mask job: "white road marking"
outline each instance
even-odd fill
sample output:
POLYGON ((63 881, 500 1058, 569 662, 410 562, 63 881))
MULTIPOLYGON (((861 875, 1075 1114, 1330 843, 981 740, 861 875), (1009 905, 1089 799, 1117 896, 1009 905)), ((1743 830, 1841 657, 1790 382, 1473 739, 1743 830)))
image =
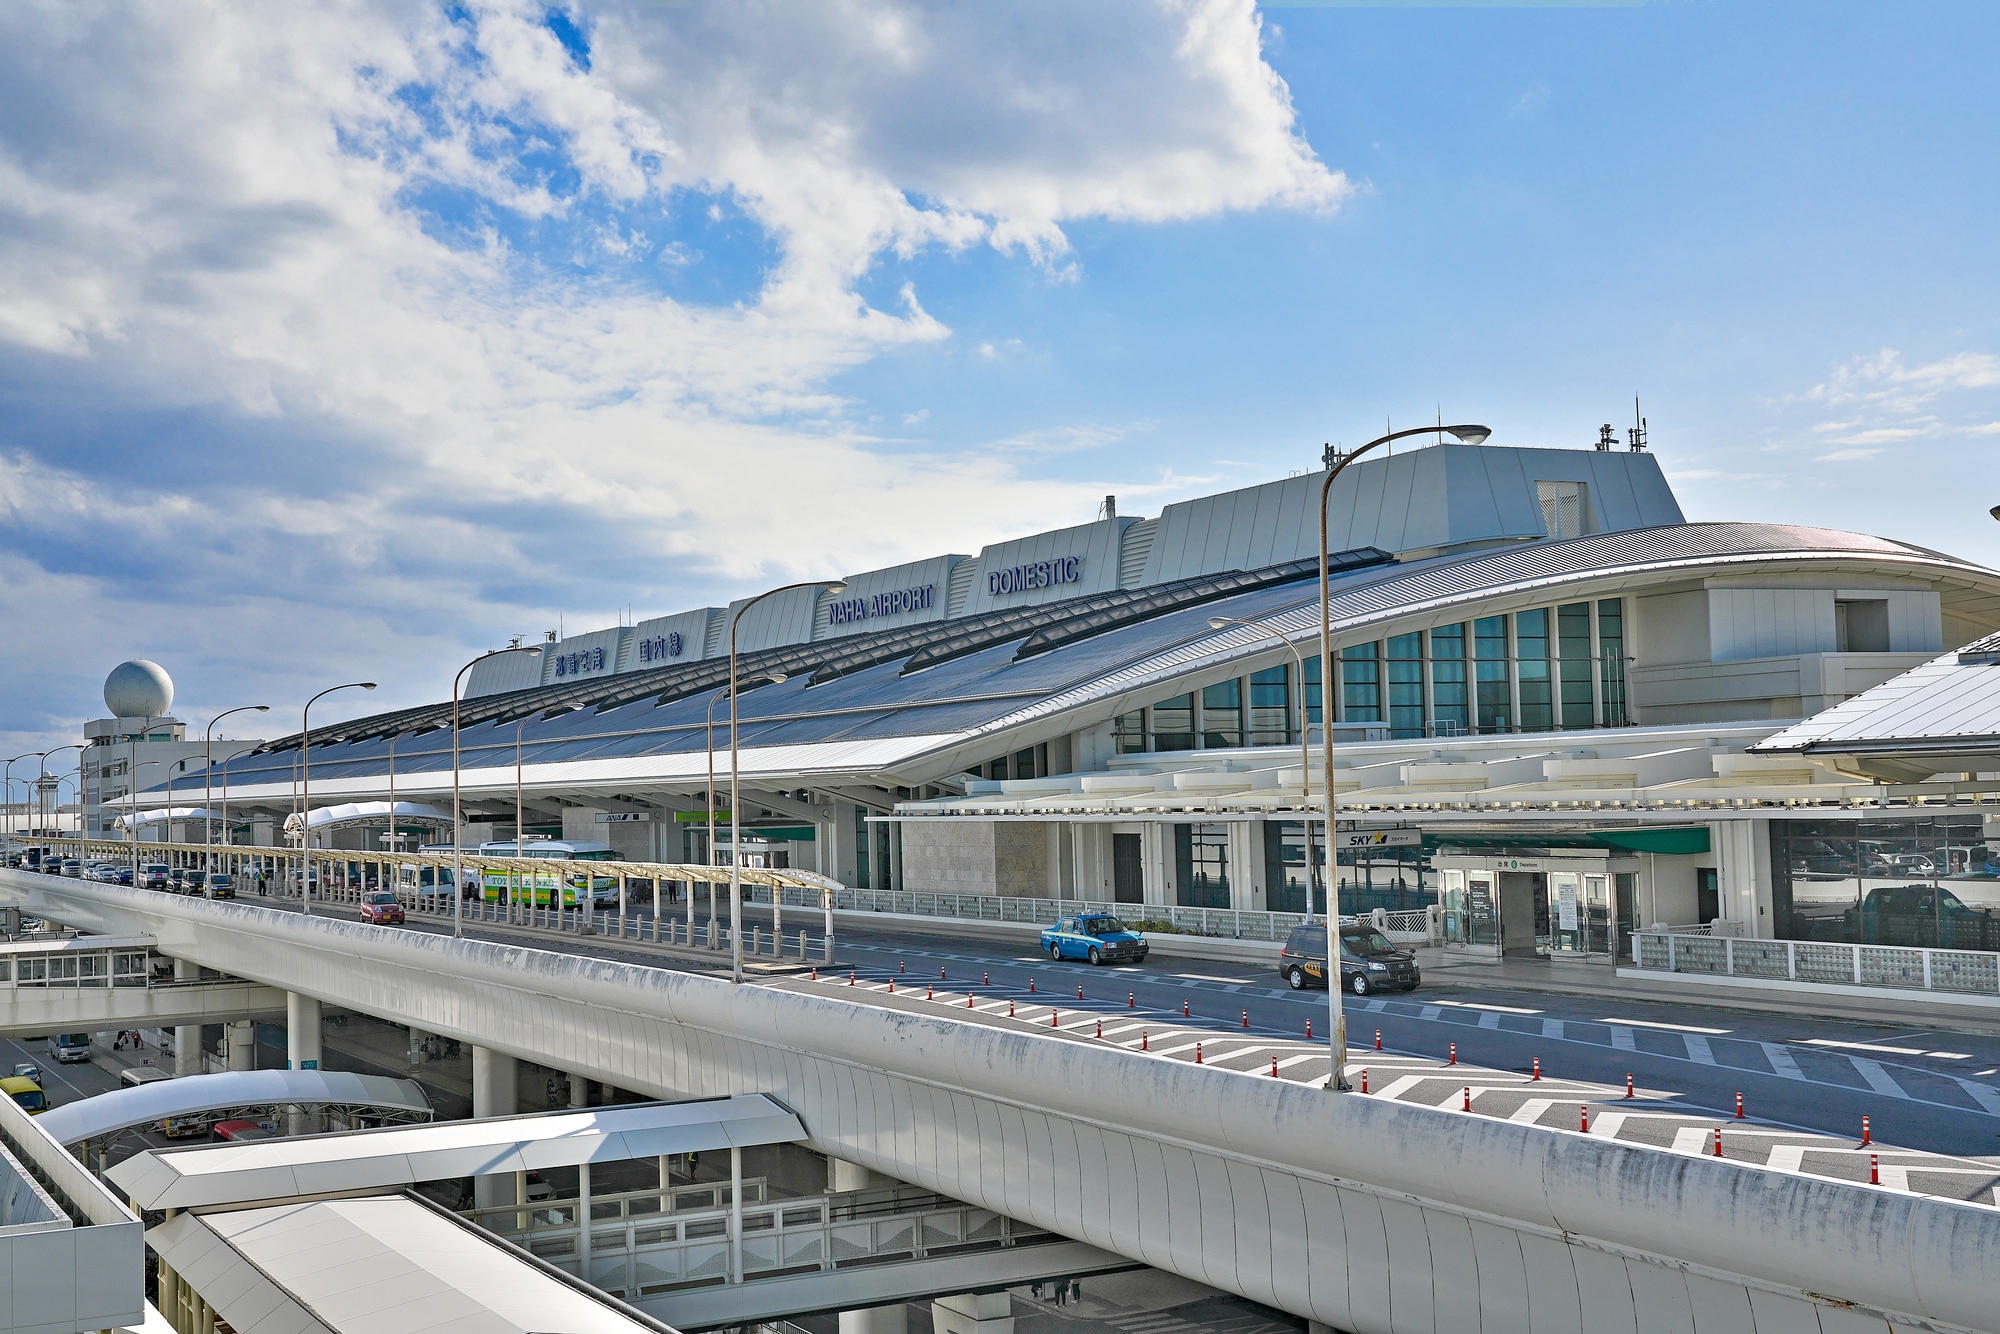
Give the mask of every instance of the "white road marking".
POLYGON ((1874 1091, 1889 1097, 1906 1098, 1909 1096, 1879 1062, 1859 1057, 1849 1057, 1850 1061, 1874 1091))
POLYGON ((1535 1124, 1548 1109, 1557 1105, 1557 1100, 1536 1098, 1528 1100, 1508 1118, 1511 1123, 1535 1124))
POLYGON ((1565 1021, 1558 1019, 1544 1018, 1541 1022, 1541 1034, 1544 1038, 1560 1041, 1565 1040, 1565 1021))
POLYGON ((1683 1038, 1690 1060, 1704 1065, 1715 1065, 1716 1062, 1706 1037, 1691 1033, 1684 1033, 1683 1038))
POLYGON ((1477 1027, 1489 1030, 1495 1030, 1499 1029, 1500 1016, 1495 1013, 1486 1013, 1481 1015, 1477 1027))
POLYGON ((1801 1080, 1805 1078, 1789 1049, 1782 1044, 1765 1042, 1760 1045, 1774 1073, 1784 1078, 1801 1080))
POLYGON ((1635 1050, 1635 1045, 1632 1029, 1619 1026, 1611 1026, 1609 1030, 1611 1038, 1611 1044, 1614 1049, 1629 1051, 1635 1050))
POLYGON ((1973 1100, 1988 1114, 2000 1115, 2000 1089, 1970 1079, 1957 1079, 1956 1081, 1973 1100))
POLYGON ((1426 1020, 1435 1020, 1439 1018, 1442 1012, 1439 1007, 1426 1005, 1422 1009, 1420 1017, 1426 1020))

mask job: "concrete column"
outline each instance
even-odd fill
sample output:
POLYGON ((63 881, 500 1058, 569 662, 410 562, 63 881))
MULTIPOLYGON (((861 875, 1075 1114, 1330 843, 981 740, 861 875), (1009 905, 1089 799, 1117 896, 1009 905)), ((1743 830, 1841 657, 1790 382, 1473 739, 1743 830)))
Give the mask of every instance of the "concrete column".
POLYGON ((888 1306, 841 1312, 839 1316, 839 1334, 907 1334, 907 1306, 899 1303, 888 1306))
MULTIPOLYGON (((287 992, 287 1070, 319 1069, 321 1061, 321 1005, 317 998, 287 992)), ((286 1135, 297 1135, 317 1132, 320 1118, 297 1106, 286 1109, 286 1135)))
MULTIPOLYGON (((203 1073, 201 1053, 201 1029, 199 1025, 181 1025, 174 1028, 174 1075, 178 1077, 203 1073)), ((190 960, 175 958, 174 963, 174 977, 177 982, 188 982, 199 978, 199 966, 190 960)))
POLYGON ((730 1282, 740 1284, 743 1280, 742 1255, 743 1204, 742 1195, 742 1152, 740 1147, 732 1146, 730 1150, 730 1282))
POLYGON ((571 1073, 569 1077, 570 1107, 578 1109, 590 1107, 590 1080, 581 1074, 571 1073))
POLYGON ((829 1156, 828 1161, 828 1190, 836 1193, 857 1191, 876 1186, 896 1185, 895 1179, 874 1172, 858 1164, 829 1156))
POLYGON ((998 1293, 968 1294, 932 1298, 933 1334, 1013 1334, 1014 1322, 1009 1294, 1003 1291, 998 1293))
POLYGON ((586 1283, 591 1283, 591 1263, 592 1171, 590 1162, 579 1164, 579 1197, 577 1203, 579 1277, 586 1283))
MULTIPOLYGON (((475 1118, 516 1115, 519 1111, 517 1059, 513 1056, 474 1044, 472 1048, 472 1113, 475 1118)), ((479 1175, 474 1178, 474 1203, 479 1209, 518 1204, 515 1173, 479 1175)))
POLYGON ((321 1005, 318 999, 298 993, 287 993, 287 1022, 288 1070, 320 1069, 322 1053, 321 1005))
POLYGON ((245 1020, 231 1023, 227 1027, 227 1069, 231 1071, 247 1071, 255 1069, 255 1027, 252 1021, 245 1020))
POLYGON ((409 1064, 413 1069, 419 1066, 421 1062, 421 1044, 424 1036, 421 1031, 411 1027, 408 1031, 408 1058, 409 1064))

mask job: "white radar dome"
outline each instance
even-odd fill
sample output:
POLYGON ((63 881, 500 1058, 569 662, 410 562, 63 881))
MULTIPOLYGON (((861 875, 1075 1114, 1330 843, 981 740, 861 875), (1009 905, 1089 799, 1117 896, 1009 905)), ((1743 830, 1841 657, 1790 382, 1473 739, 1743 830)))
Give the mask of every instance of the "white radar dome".
POLYGON ((167 672, 157 664, 146 660, 132 660, 122 663, 111 671, 104 682, 103 697, 112 716, 119 718, 164 717, 171 706, 174 695, 173 683, 167 672))

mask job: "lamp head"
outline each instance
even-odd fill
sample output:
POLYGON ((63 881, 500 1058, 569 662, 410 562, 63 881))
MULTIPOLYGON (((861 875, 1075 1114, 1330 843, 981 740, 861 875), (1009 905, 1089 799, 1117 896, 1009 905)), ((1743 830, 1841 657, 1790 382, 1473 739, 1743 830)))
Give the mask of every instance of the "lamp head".
POLYGON ((845 592, 848 586, 846 580, 832 580, 821 585, 825 592, 835 595, 845 592))
POLYGON ((1208 625, 1210 629, 1219 630, 1225 628, 1234 623, 1230 618, 1219 616, 1214 616, 1208 619, 1208 625))
POLYGON ((371 682, 358 683, 361 689, 372 691, 377 688, 377 683, 371 682))
POLYGON ((1451 434, 1463 444, 1475 446, 1481 444, 1491 436, 1491 429, 1485 425, 1466 424, 1444 428, 1447 433, 1451 434))
POLYGON ((271 706, 267 705, 259 705, 257 706, 252 706, 256 712, 270 712, 271 706))
POLYGON ((764 674, 766 681, 770 684, 775 684, 782 683, 788 679, 790 673, 780 670, 764 674))
POLYGON ((1996 520, 2000 522, 2000 505, 1995 505, 1990 511, 1991 516, 1996 520))
POLYGON ((538 657, 543 654, 543 648, 539 645, 532 645, 520 648, 519 650, 531 656, 538 657))

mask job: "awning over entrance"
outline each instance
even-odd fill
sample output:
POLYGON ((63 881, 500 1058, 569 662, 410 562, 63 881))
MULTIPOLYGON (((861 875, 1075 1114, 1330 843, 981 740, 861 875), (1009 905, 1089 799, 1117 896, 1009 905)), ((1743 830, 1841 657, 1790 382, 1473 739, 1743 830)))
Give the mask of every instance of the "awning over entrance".
POLYGON ((261 1070, 190 1076, 119 1089, 55 1108, 38 1117, 41 1126, 63 1144, 73 1144, 134 1126, 215 1111, 262 1106, 285 1105, 370 1107, 401 1116, 430 1116, 431 1109, 419 1085, 407 1079, 347 1072, 314 1070, 261 1070))
POLYGON ((1556 849, 1613 849, 1669 855, 1696 855, 1710 852, 1710 837, 1707 825, 1603 830, 1536 829, 1527 825, 1517 830, 1471 829, 1426 835, 1425 843, 1428 848, 1510 849, 1523 848, 1556 849))

